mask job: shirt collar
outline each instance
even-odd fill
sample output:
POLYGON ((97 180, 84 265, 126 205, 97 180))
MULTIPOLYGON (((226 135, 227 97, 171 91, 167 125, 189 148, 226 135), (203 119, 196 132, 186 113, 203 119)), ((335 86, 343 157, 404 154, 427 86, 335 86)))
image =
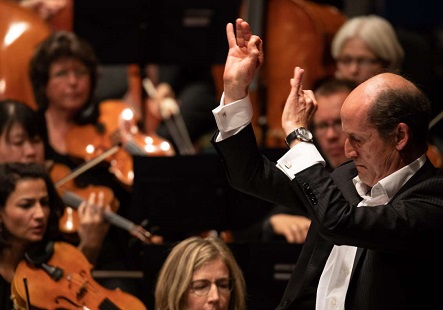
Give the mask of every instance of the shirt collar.
POLYGON ((360 179, 358 175, 353 179, 354 186, 355 186, 358 193, 362 198, 375 197, 386 195, 389 201, 407 181, 422 167, 425 162, 426 158, 425 154, 424 154, 412 162, 408 165, 398 170, 382 179, 378 182, 371 188, 367 185, 363 183, 360 179))

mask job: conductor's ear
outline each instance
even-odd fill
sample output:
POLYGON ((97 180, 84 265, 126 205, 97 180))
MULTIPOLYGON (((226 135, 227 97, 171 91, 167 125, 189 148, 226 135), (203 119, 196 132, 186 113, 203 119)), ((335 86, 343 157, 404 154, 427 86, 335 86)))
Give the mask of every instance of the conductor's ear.
POLYGON ((399 123, 396 128, 395 131, 395 137, 396 149, 399 151, 404 150, 406 147, 410 138, 410 130, 408 125, 404 123, 399 123))

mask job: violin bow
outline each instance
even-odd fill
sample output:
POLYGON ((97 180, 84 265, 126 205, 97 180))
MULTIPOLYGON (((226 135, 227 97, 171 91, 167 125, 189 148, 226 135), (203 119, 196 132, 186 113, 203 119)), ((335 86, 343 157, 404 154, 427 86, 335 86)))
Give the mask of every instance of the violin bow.
MULTIPOLYGON (((161 113, 164 120, 167 128, 171 135, 181 155, 192 155, 196 153, 195 149, 192 143, 187 129, 180 112, 179 108, 173 108, 174 112, 168 113, 166 116, 166 113, 161 113)), ((152 98, 156 96, 157 92, 156 88, 152 82, 149 78, 143 78, 143 87, 148 95, 152 98)), ((171 98, 164 98, 163 103, 172 106, 177 107, 177 104, 175 100, 171 98)))
POLYGON ((114 154, 118 151, 121 146, 121 142, 120 144, 115 145, 94 158, 77 167, 76 169, 72 170, 72 172, 63 178, 54 183, 56 188, 57 188, 68 182, 81 174, 104 160, 108 157, 114 154))
POLYGON ((25 277, 24 276, 23 281, 25 290, 26 298, 26 310, 31 310, 31 305, 29 293, 27 278, 25 277))
MULTIPOLYGON (((149 244, 151 237, 151 233, 147 231, 139 225, 137 225, 131 221, 123 217, 112 211, 104 210, 104 218, 114 225, 121 228, 126 230, 132 235, 137 238, 144 243, 149 244)), ((63 194, 62 199, 64 203, 76 209, 77 209, 84 200, 83 198, 72 192, 67 191, 63 194)))
POLYGON ((443 109, 437 116, 432 119, 429 125, 429 129, 430 129, 436 124, 443 118, 443 109))

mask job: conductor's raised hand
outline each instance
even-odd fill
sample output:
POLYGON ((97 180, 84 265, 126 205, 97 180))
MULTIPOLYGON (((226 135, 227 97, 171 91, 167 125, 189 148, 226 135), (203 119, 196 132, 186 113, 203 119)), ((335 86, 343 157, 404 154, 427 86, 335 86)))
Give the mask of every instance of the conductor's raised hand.
POLYGON ((312 119, 317 108, 317 104, 316 99, 312 90, 303 90, 302 83, 302 78, 305 71, 299 67, 294 68, 294 77, 290 80, 291 90, 289 95, 286 101, 282 115, 282 127, 286 134, 287 135, 297 128, 302 127, 308 128, 309 125, 312 121, 312 119))
POLYGON ((249 86, 254 76, 263 63, 264 58, 262 41, 260 37, 252 34, 251 29, 248 23, 239 17, 236 21, 236 34, 233 26, 230 22, 226 28, 229 50, 225 66, 224 75, 224 105, 246 97, 249 86))

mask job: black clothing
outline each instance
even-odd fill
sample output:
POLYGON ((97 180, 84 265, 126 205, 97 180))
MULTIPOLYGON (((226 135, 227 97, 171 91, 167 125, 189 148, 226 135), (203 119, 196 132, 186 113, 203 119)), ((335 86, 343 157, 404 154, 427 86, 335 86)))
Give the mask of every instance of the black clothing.
POLYGON ((13 309, 13 304, 11 298, 10 300, 11 292, 11 286, 1 275, 0 278, 0 308, 5 310, 9 310, 13 309))
MULTIPOLYGON (((137 267, 132 263, 133 258, 127 248, 131 245, 129 233, 121 228, 111 225, 107 235, 104 240, 103 245, 96 262, 94 266, 94 270, 131 270, 137 267)), ((105 186, 113 190, 115 196, 119 201, 120 205, 117 213, 126 218, 127 216, 126 212, 131 202, 131 192, 119 183, 115 176, 109 172, 109 165, 106 161, 95 166, 78 176, 75 180, 76 185, 80 187, 84 187, 88 185, 105 186)), ((64 165, 72 170, 76 168, 84 162, 82 159, 74 158, 67 155, 62 155, 55 151, 49 143, 48 133, 46 123, 45 115, 43 110, 38 110, 38 121, 44 135, 43 138, 45 150, 45 159, 54 161, 56 163, 64 165)), ((95 279, 102 285, 110 289, 118 287, 131 294, 138 296, 137 288, 133 284, 131 280, 127 282, 111 279, 107 280, 95 279)))
POLYGON ((356 207, 362 198, 358 194, 352 180, 358 174, 352 161, 337 168, 330 174, 319 163, 296 174, 292 181, 272 162, 261 156, 258 150, 252 126, 248 126, 235 135, 218 143, 213 142, 222 159, 229 182, 235 188, 281 205, 294 208, 307 210, 312 221, 307 238, 297 262, 278 309, 315 309, 316 292, 320 277, 334 244, 356 246, 357 251, 345 302, 345 309, 371 310, 376 309, 439 309, 442 305, 440 294, 443 289, 443 285, 440 280, 443 276, 442 253, 439 246, 443 237, 443 196, 441 192, 443 185, 443 174, 428 161, 416 172, 387 204, 371 207, 356 207))

